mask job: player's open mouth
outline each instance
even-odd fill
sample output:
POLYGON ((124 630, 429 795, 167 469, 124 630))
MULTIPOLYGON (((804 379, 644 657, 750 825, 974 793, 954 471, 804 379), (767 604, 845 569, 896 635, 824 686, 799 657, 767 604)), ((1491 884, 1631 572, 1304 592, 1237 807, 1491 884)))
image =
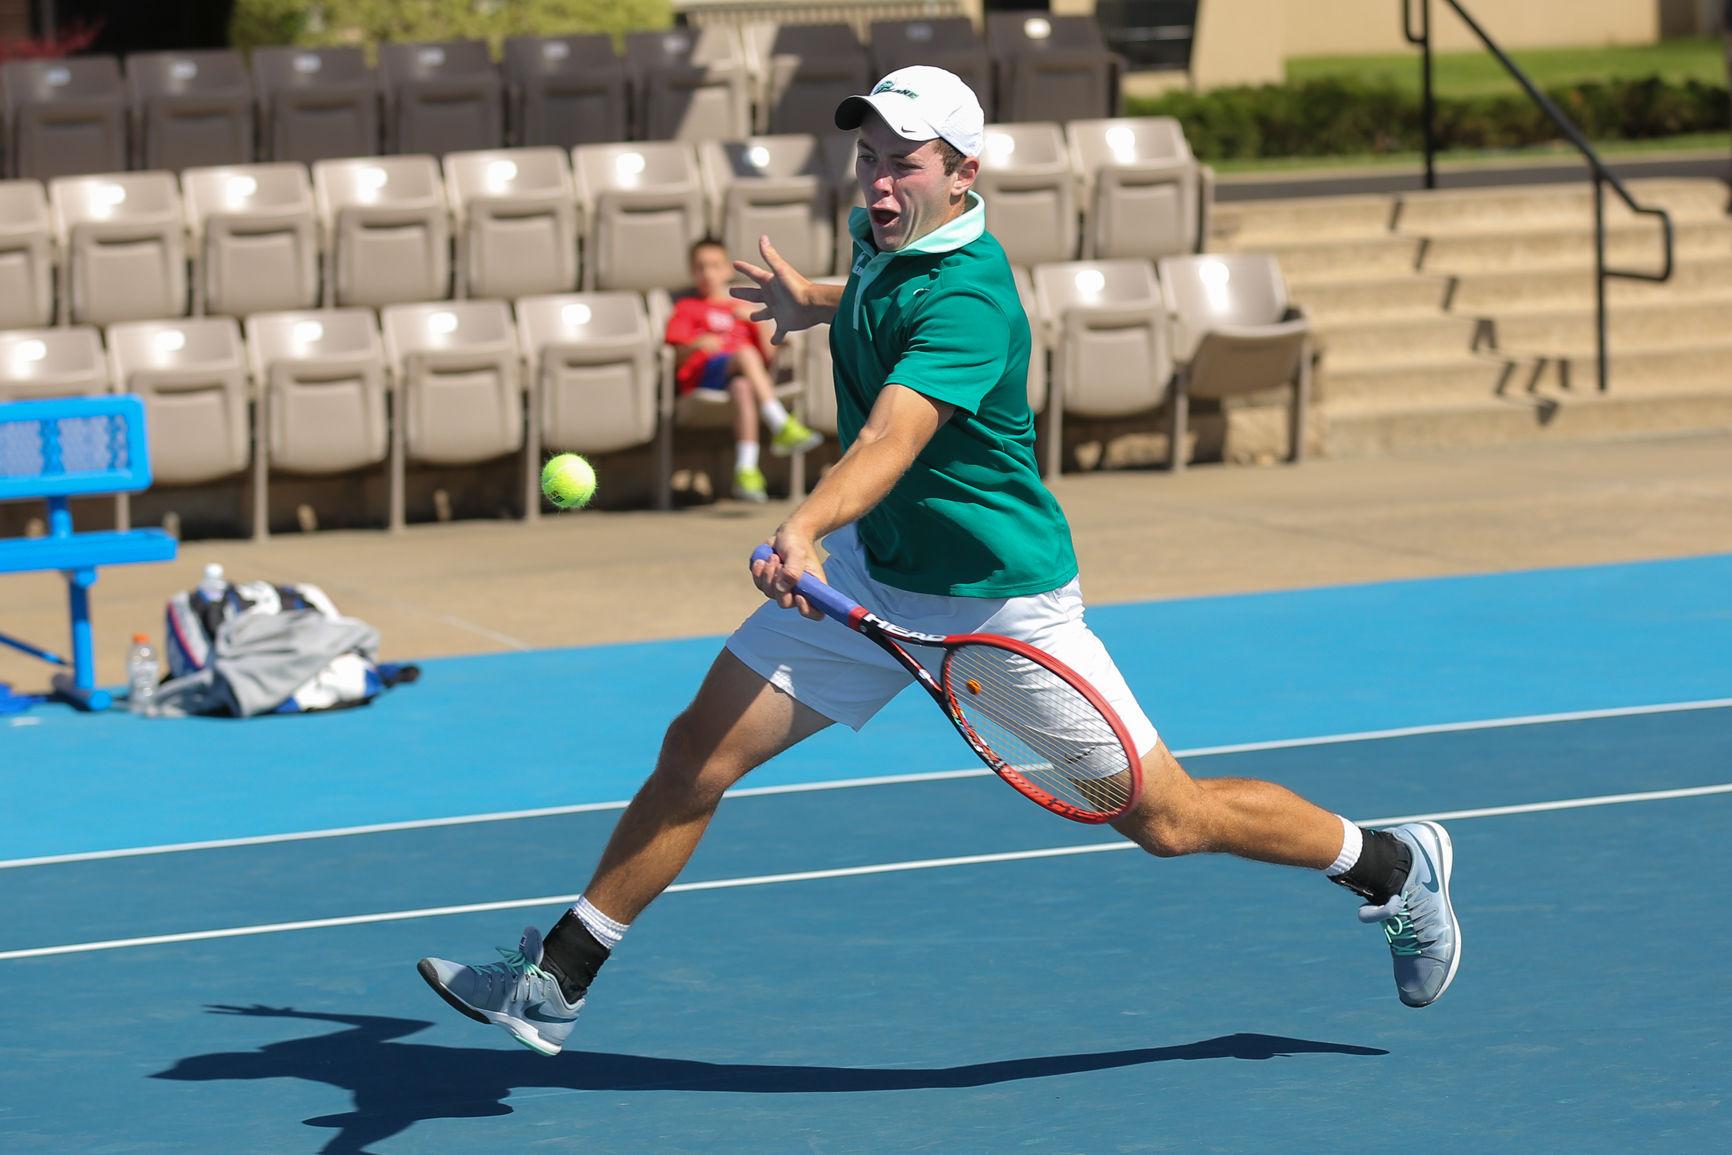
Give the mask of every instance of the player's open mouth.
POLYGON ((872 208, 870 212, 871 222, 881 228, 890 227, 899 217, 899 213, 895 210, 872 208))

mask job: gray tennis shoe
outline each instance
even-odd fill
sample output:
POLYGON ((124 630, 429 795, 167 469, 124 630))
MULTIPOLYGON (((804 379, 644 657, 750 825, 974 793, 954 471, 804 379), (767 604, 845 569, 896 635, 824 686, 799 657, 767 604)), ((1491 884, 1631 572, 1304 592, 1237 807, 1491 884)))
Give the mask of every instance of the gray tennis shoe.
POLYGON ((1451 839, 1443 827, 1433 822, 1414 822, 1396 827, 1389 832, 1406 844, 1412 854, 1412 864, 1402 892, 1381 905, 1365 904, 1358 913, 1362 922, 1381 922, 1393 959, 1394 977, 1401 1001, 1410 1007, 1424 1007, 1436 1001, 1448 988, 1457 972, 1461 956, 1461 931, 1449 896, 1454 854, 1451 839))
POLYGON ((535 927, 527 927, 516 951, 496 948, 503 957, 501 962, 473 967, 436 958, 422 958, 417 969, 421 976, 449 1005, 474 1021, 500 1026, 522 1044, 548 1057, 559 1053, 572 1030, 585 999, 581 998, 574 1004, 566 1002, 557 979, 540 967, 543 955, 542 935, 535 927))

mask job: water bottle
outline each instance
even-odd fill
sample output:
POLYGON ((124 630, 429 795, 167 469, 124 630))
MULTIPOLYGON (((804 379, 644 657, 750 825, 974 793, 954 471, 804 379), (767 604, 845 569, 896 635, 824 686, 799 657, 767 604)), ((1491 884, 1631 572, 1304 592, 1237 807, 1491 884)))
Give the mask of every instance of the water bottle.
POLYGON ((160 675, 160 662, 157 652, 146 634, 134 634, 127 658, 127 671, 129 687, 129 710, 135 714, 148 714, 153 704, 160 675))

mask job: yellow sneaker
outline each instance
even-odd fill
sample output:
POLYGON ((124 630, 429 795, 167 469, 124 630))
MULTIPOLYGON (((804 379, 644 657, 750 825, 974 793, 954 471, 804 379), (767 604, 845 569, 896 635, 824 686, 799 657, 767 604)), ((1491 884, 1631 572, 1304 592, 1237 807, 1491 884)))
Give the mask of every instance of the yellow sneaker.
POLYGON ((736 469, 733 480, 732 493, 736 499, 757 503, 762 503, 768 500, 765 476, 757 467, 736 469))
POLYGON ((806 426, 796 418, 790 416, 771 440, 771 452, 778 456, 787 456, 798 453, 803 453, 815 448, 824 441, 822 435, 806 426))

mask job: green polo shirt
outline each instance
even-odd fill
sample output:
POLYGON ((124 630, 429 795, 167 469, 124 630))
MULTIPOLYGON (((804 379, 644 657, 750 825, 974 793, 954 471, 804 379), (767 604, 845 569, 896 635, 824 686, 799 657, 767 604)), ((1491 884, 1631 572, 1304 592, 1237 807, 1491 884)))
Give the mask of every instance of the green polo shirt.
POLYGON ((985 231, 984 202, 973 192, 966 212, 899 251, 880 253, 872 240, 867 210, 855 208, 848 223, 855 243, 852 269, 830 332, 841 446, 845 451, 858 435, 885 384, 895 383, 956 408, 889 493, 857 526, 873 578, 896 588, 927 594, 996 598, 1039 593, 1062 587, 1078 574, 1068 523, 1035 467, 1033 415, 1026 398, 1030 332, 1008 261, 999 243, 985 231))

